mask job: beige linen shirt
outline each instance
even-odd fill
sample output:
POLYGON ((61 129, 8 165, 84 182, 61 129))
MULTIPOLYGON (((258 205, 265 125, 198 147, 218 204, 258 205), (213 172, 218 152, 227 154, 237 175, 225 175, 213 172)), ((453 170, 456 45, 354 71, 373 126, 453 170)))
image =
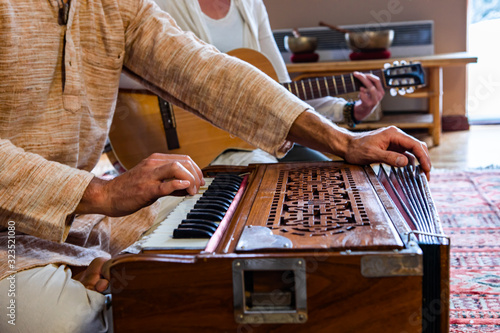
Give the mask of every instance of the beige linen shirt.
POLYGON ((0 0, 0 232, 0 279, 12 272, 50 263, 86 265, 95 257, 114 255, 137 239, 151 225, 157 211, 157 204, 124 218, 111 218, 95 215, 71 216, 93 176, 90 172, 97 162, 107 137, 116 101, 119 79, 122 68, 143 84, 166 99, 187 109, 270 153, 280 156, 291 146, 286 136, 293 122, 308 106, 251 66, 221 53, 189 33, 182 32, 170 17, 149 0, 72 0, 67 25, 58 25, 58 0, 0 0))

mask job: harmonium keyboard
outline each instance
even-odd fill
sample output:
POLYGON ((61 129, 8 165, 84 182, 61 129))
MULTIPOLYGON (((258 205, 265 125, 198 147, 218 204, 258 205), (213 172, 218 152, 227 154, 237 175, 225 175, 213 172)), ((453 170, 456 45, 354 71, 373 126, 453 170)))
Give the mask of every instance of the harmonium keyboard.
POLYGON ((424 176, 417 166, 396 169, 385 166, 358 166, 335 162, 257 164, 246 167, 209 167, 203 171, 210 185, 198 195, 181 199, 180 203, 156 229, 140 242, 141 250, 138 254, 124 254, 112 259, 110 266, 113 319, 115 332, 399 332, 448 332, 449 315, 449 239, 444 235, 424 176))

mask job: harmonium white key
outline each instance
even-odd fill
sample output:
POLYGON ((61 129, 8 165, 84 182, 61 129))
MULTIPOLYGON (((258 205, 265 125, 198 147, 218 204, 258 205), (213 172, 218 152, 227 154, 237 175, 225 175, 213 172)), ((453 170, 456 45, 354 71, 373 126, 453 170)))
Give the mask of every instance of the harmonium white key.
POLYGON ((191 196, 186 196, 146 239, 140 245, 143 250, 166 250, 173 249, 204 250, 207 246, 214 235, 221 233, 224 226, 228 223, 237 203, 241 197, 246 178, 235 174, 218 174, 213 178, 205 178, 205 186, 201 187, 197 195, 191 196))

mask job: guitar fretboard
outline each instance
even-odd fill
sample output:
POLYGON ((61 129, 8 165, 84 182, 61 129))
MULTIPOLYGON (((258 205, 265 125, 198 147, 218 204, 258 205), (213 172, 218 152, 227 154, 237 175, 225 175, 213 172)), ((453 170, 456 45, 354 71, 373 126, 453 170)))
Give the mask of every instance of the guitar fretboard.
MULTIPOLYGON (((335 96, 353 92, 359 91, 361 86, 363 86, 361 82, 352 74, 346 74, 327 77, 321 77, 305 79, 297 81, 293 81, 288 83, 284 83, 283 86, 293 94, 303 100, 309 100, 329 96, 335 96)), ((374 75, 382 79, 383 74, 383 70, 371 70, 373 71, 366 72, 374 75)))

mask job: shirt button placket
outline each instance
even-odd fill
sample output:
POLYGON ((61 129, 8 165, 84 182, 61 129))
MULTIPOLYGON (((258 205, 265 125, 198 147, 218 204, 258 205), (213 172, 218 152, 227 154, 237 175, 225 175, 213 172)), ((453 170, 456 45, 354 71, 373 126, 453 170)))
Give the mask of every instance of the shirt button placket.
POLYGON ((79 111, 81 107, 80 90, 80 80, 77 61, 75 44, 73 38, 73 32, 77 27, 78 21, 74 21, 76 9, 78 2, 74 1, 70 7, 68 22, 66 29, 65 57, 64 61, 65 71, 65 80, 63 96, 63 103, 66 110, 73 112, 79 111))

